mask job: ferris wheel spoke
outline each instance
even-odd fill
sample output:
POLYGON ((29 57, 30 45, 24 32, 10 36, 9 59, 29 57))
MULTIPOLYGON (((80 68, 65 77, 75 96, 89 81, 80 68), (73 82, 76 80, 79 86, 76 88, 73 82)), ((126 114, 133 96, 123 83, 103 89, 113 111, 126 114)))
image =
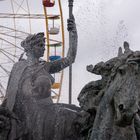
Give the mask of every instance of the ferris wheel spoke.
POLYGON ((1 53, 14 63, 16 62, 10 57, 2 51, 0 50, 1 53))
MULTIPOLYGON (((19 7, 20 7, 20 4, 16 1, 14 0, 10 0, 14 3, 19 7)), ((24 10, 24 12, 28 13, 28 12, 25 8, 21 7, 22 10, 24 10)), ((24 3, 24 0, 23 1, 24 3)))
POLYGON ((16 12, 15 11, 16 15, 20 9, 21 7, 22 9, 22 5, 24 1, 25 0, 22 0, 21 4, 19 4, 19 6, 16 12))
POLYGON ((12 64, 13 64, 11 61, 9 62, 0 62, 0 66, 1 65, 9 64, 7 65, 12 64))
POLYGON ((9 77, 10 73, 10 72, 1 65, 0 64, 0 68, 5 72, 6 72, 6 73, 9 77))
MULTIPOLYGON (((19 19, 17 18, 21 19, 19 18, 24 19, 45 19, 43 14, 18 14, 4 13, 0 13, 0 18, 9 18, 7 19, 12 18, 19 19)), ((52 15, 51 15, 49 16, 47 17, 50 18, 51 18, 52 15)))
POLYGON ((13 31, 4 31, 0 33, 7 34, 13 34, 15 32, 13 31))
MULTIPOLYGON (((25 34, 25 36, 29 35, 31 33, 24 32, 19 30, 15 30, 15 29, 4 26, 1 26, 0 24, 0 28, 4 28, 9 30, 9 32, 0 33, 1 34, 5 34, 6 35, 7 33, 7 36, 15 37, 16 36, 8 35, 8 33, 12 32, 16 32, 14 31, 25 34)), ((53 42, 60 43, 61 43, 63 42, 53 39, 50 38, 49 40, 53 42)), ((25 39, 24 38, 18 37, 17 35, 17 38, 21 39, 25 39)), ((47 38, 46 37, 46 39, 47 39, 47 38)))
MULTIPOLYGON (((4 90, 5 92, 5 89, 1 83, 0 81, 0 89, 4 90)), ((2 91, 2 93, 3 93, 3 92, 2 91)), ((3 95, 4 97, 4 94, 3 95)))
POLYGON ((22 48, 17 46, 18 45, 15 45, 12 43, 2 38, 0 38, 0 40, 2 40, 6 42, 15 47, 23 51, 23 49, 22 48))
POLYGON ((11 56, 14 57, 19 58, 19 57, 10 53, 3 49, 0 49, 1 52, 2 50, 4 54, 5 51, 6 54, 11 56))
POLYGON ((14 38, 16 37, 18 39, 22 40, 24 39, 18 36, 9 35, 8 33, 0 33, 2 35, 14 38))
POLYGON ((22 33, 28 36, 30 33, 22 31, 12 28, 5 26, 0 25, 0 29, 1 28, 9 29, 10 31, 22 33))

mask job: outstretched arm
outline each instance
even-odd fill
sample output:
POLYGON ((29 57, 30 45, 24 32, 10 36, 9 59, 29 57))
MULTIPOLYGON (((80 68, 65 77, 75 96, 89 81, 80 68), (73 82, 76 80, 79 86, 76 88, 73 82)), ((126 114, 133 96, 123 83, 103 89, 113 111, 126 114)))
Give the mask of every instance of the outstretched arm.
POLYGON ((78 39, 76 26, 74 17, 68 20, 68 30, 70 33, 70 39, 69 41, 71 42, 71 46, 70 44, 69 49, 66 57, 62 58, 62 59, 51 62, 49 62, 49 67, 50 65, 49 72, 50 73, 52 74, 58 72, 69 66, 73 63, 74 63, 77 51, 77 44, 78 40, 77 42, 78 39))

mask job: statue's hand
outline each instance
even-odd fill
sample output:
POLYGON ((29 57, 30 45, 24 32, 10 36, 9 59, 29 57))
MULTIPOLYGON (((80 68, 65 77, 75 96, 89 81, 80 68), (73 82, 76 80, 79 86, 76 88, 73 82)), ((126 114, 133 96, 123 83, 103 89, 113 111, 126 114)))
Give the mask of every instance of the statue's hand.
POLYGON ((86 68, 88 72, 92 72, 93 70, 93 65, 88 65, 86 68))
POLYGON ((67 24, 67 28, 69 32, 74 31, 76 31, 76 27, 74 15, 73 17, 73 14, 71 18, 67 20, 68 26, 67 24))

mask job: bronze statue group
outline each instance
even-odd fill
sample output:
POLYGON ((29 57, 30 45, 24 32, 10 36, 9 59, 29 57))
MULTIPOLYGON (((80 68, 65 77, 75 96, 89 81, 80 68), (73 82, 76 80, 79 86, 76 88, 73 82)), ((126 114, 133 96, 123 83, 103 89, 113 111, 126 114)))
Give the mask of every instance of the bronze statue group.
POLYGON ((129 49, 129 44, 124 41, 124 53, 120 47, 119 49, 118 56, 111 59, 106 62, 101 62, 94 66, 89 64, 86 70, 102 77, 100 80, 90 82, 83 87, 78 97, 80 107, 73 105, 58 103, 54 104, 51 98, 51 87, 54 82, 54 79, 51 74, 58 72, 71 65, 75 60, 77 49, 77 40, 78 40, 76 27, 74 18, 73 17, 68 20, 68 31, 70 32, 71 46, 70 46, 66 57, 52 62, 46 62, 39 59, 44 55, 45 47, 45 40, 44 33, 31 34, 24 40, 20 43, 27 55, 27 59, 20 58, 19 62, 15 63, 12 69, 9 79, 5 99, 0 107, 0 140, 119 140, 140 140, 140 122, 139 103, 140 95, 139 91, 140 85, 140 51, 133 51, 129 49))

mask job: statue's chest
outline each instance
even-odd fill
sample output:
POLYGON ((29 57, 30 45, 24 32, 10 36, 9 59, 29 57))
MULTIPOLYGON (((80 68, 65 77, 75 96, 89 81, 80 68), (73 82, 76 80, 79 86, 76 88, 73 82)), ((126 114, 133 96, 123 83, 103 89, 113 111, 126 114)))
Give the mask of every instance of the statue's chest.
POLYGON ((22 93, 23 94, 28 96, 32 96, 33 94, 32 92, 36 85, 35 86, 36 81, 39 77, 43 77, 47 79, 47 81, 50 81, 45 83, 47 84, 43 86, 52 85, 54 81, 53 80, 52 76, 43 68, 39 68, 35 69, 37 68, 34 68, 30 69, 32 68, 27 68, 24 72, 21 78, 19 85, 20 89, 22 93))

